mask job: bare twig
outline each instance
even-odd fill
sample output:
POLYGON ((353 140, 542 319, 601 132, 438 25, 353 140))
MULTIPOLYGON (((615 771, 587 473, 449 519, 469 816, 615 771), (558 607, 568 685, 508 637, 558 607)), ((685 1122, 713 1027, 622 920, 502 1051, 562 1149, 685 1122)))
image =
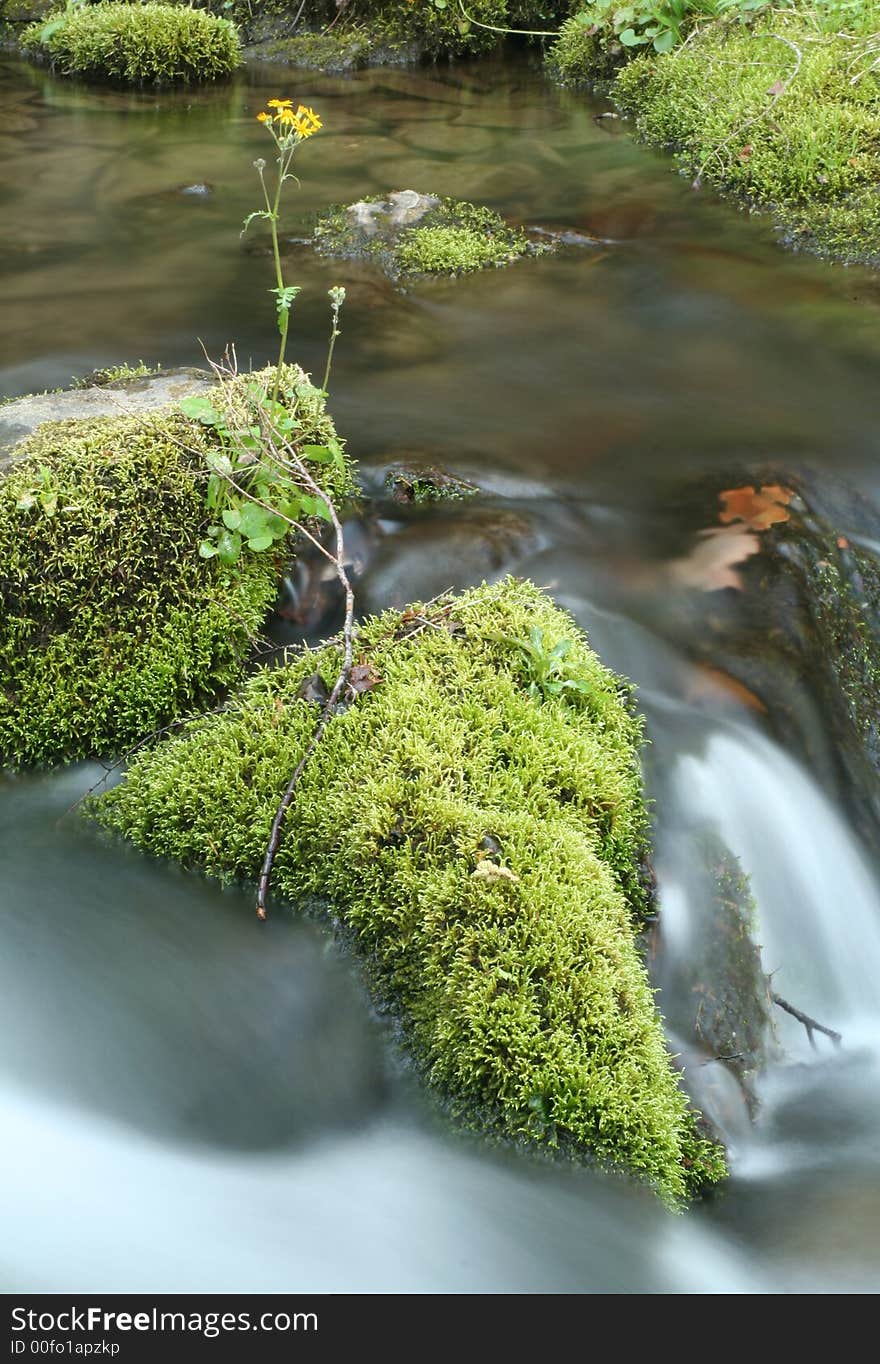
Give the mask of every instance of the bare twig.
POLYGON ((822 1024, 801 1011, 777 994, 773 993, 772 1000, 776 1005, 794 1017, 805 1027, 811 1047, 815 1050, 816 1046, 813 1034, 817 1031, 829 1037, 835 1046, 840 1046, 842 1041, 841 1034, 822 1024))
POLYGON ((193 720, 223 713, 228 706, 228 702, 224 702, 212 710, 201 711, 196 715, 188 715, 177 719, 164 726, 149 733, 136 744, 111 763, 102 765, 104 769, 103 775, 75 800, 56 820, 56 828, 89 797, 108 781, 111 775, 149 744, 169 733, 188 724, 193 720))
MULTIPOLYGON (((322 708, 320 718, 311 740, 289 780, 274 817, 259 880, 256 911, 261 921, 267 918, 266 902, 274 863, 280 844, 284 822, 295 795, 298 783, 309 761, 322 739, 328 724, 348 687, 353 661, 354 619, 354 591, 345 567, 345 552, 343 528, 332 499, 321 490, 293 445, 285 445, 284 450, 287 459, 283 462, 291 464, 310 492, 326 502, 335 537, 334 568, 345 593, 345 614, 342 634, 343 648, 343 664, 333 688, 322 708)), ((280 453, 270 436, 273 454, 280 457, 280 453)))

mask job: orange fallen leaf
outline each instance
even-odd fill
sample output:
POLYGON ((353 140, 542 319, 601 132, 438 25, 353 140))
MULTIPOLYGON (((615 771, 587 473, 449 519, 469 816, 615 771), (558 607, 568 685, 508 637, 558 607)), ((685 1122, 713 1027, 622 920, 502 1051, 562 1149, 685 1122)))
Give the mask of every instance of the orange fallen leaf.
POLYGON ((723 525, 739 521, 744 522, 751 530, 762 531, 776 523, 786 521, 789 515, 787 507, 794 495, 792 491, 779 485, 764 485, 759 489, 749 486, 724 491, 719 495, 723 508, 718 518, 723 525))
POLYGON ((732 699, 760 713, 767 713, 767 707, 758 696, 729 674, 713 666, 706 664, 698 664, 688 681, 687 700, 700 702, 704 701, 711 702, 728 699, 732 699))

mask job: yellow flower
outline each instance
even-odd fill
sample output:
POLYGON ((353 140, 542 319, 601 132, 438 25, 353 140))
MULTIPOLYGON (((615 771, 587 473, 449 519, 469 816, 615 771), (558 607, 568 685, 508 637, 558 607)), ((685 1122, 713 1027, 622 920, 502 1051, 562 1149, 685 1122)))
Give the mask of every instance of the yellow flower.
POLYGON ((323 125, 319 116, 310 108, 303 105, 299 105, 297 111, 297 118, 310 125, 310 132, 316 132, 321 129, 323 125))
POLYGON ((271 121, 271 115, 266 112, 261 112, 256 116, 257 120, 264 124, 271 121))
POLYGON ((283 110, 292 106, 292 100, 281 100, 274 98, 267 101, 268 107, 283 110))
POLYGON ((292 108, 281 108, 276 115, 276 120, 285 125, 295 125, 296 121, 296 117, 293 112, 292 108))

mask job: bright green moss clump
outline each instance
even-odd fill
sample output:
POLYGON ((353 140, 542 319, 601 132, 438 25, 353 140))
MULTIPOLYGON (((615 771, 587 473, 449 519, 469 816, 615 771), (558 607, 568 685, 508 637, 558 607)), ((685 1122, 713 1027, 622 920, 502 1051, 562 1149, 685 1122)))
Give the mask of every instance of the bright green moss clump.
MULTIPOLYGON (((271 555, 245 555, 233 569, 198 556, 209 519, 205 507, 205 467, 200 454, 210 440, 204 428, 173 411, 46 424, 16 449, 17 461, 0 483, 0 764, 54 761, 123 751, 180 714, 203 706, 240 676, 241 666, 275 596, 279 562, 271 555)), ((325 440, 333 428, 316 397, 299 410, 315 440, 325 440)), ((305 377, 291 366, 287 378, 305 377)), ((344 494, 345 474, 334 494, 344 494)))
MULTIPOLYGON (((473 1120, 519 1138, 564 1148, 633 1170, 675 1203, 723 1174, 722 1155, 696 1135, 695 1117, 677 1083, 635 937, 645 908, 646 819, 638 760, 642 723, 632 712, 628 686, 602 666, 570 619, 532 585, 510 580, 434 604, 427 627, 418 614, 390 612, 365 624, 359 637, 356 661, 369 667, 370 689, 332 720, 299 785, 273 875, 277 897, 328 900, 365 954, 378 995, 397 1006, 426 1077, 473 1120), (541 629, 545 648, 570 639, 564 674, 584 686, 563 696, 530 696, 530 676, 515 645, 541 629)), ((256 879, 278 800, 316 724, 315 705, 298 698, 303 680, 318 671, 330 684, 340 666, 339 649, 329 646, 281 669, 259 671, 222 715, 205 718, 136 760, 123 783, 96 804, 99 819, 150 851, 225 878, 256 879)))
MULTIPOLYGON (((685 173, 776 210, 779 221, 796 239, 849 260, 880 257, 880 220, 876 190, 880 174, 880 72, 876 65, 876 40, 822 29, 818 11, 804 9, 761 15, 749 26, 735 21, 707 24, 684 46, 663 57, 639 57, 617 75, 613 92, 622 109, 633 116, 639 134, 652 142, 674 148, 685 173)), ((880 29, 880 5, 865 5, 859 28, 880 29)))
POLYGON ((21 39, 24 50, 47 57, 56 69, 67 74, 108 77, 128 84, 165 84, 216 79, 233 71, 242 61, 237 30, 232 22, 201 10, 166 4, 117 3, 113 1, 56 12, 26 28, 21 39))
POLYGON ((485 235, 468 227, 438 226, 411 229, 402 239, 397 249, 397 261, 402 273, 435 273, 450 274, 467 273, 491 265, 500 266, 511 262, 522 252, 498 234, 485 235))
POLYGON ((349 207, 334 206, 319 217, 314 230, 314 245, 322 255, 372 259, 394 279, 421 274, 453 275, 509 265, 527 253, 539 254, 548 247, 532 245, 523 230, 511 226, 492 209, 460 200, 419 195, 416 191, 396 191, 386 196, 373 196, 349 207))

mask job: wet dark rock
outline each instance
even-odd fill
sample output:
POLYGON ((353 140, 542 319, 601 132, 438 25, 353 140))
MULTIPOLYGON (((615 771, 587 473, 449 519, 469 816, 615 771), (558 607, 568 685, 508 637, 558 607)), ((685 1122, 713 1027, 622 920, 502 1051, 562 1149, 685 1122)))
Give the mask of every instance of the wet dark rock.
POLYGON ((538 537, 530 521, 515 511, 492 506, 470 506, 457 503, 447 510, 425 513, 385 538, 357 594, 361 610, 373 612, 403 605, 412 600, 427 600, 449 588, 460 589, 480 581, 496 579, 511 571, 525 555, 537 548, 538 537))
POLYGON ((685 1088, 712 1128, 723 1139, 757 1111, 755 1083, 776 1051, 770 984, 756 937, 756 909, 747 878, 738 860, 717 836, 706 834, 698 845, 696 857, 684 847, 675 850, 674 863, 687 885, 689 902, 698 909, 689 922, 687 941, 668 950, 663 915, 652 931, 647 954, 652 980, 661 991, 664 1016, 684 1049, 685 1088))
POLYGON ((759 551, 737 567, 743 587, 719 614, 705 609, 700 649, 703 656, 763 700, 779 737, 797 750, 852 812, 864 834, 874 841, 880 816, 880 514, 868 501, 841 482, 815 472, 767 470, 746 480, 754 486, 782 485, 794 493, 785 518, 759 531, 759 551))
POLYGON ((477 495, 480 490, 477 484, 461 478, 438 466, 414 461, 412 463, 402 462, 393 465, 385 475, 384 483, 394 502, 402 504, 424 505, 439 501, 460 500, 477 495))

